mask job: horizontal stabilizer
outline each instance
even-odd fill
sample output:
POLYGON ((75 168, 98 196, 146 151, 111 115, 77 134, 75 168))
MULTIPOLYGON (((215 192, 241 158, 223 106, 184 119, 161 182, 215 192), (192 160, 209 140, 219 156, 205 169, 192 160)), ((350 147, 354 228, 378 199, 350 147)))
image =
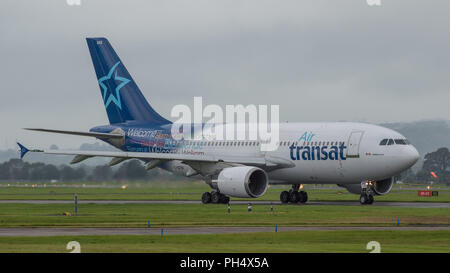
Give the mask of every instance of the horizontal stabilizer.
POLYGON ((24 156, 29 152, 44 152, 43 150, 33 149, 32 150, 27 148, 18 142, 17 143, 18 147, 19 145, 20 151, 20 157, 22 160, 24 156))
POLYGON ((18 147, 19 145, 20 151, 20 158, 22 159, 26 154, 27 153, 29 152, 29 149, 28 149, 24 146, 21 144, 17 142, 18 147))
POLYGON ((52 133, 67 134, 72 135, 85 136, 94 137, 102 139, 119 138, 123 138, 124 136, 120 134, 114 133, 108 133, 88 132, 73 131, 57 130, 50 129, 34 128, 23 128, 27 130, 46 132, 52 133))

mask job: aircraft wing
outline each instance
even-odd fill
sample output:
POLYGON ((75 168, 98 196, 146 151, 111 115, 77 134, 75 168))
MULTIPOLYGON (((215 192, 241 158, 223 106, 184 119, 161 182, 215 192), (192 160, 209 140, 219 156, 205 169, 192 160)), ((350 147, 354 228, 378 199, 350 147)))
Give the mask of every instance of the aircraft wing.
POLYGON ((85 159, 93 157, 108 157, 124 159, 131 159, 131 158, 152 160, 154 159, 167 161, 172 160, 179 160, 186 163, 193 162, 203 162, 218 163, 220 162, 269 167, 274 168, 285 168, 294 167, 293 163, 285 159, 276 157, 235 156, 227 155, 208 155, 186 154, 162 153, 140 152, 110 151, 88 151, 66 150, 36 150, 38 149, 31 150, 18 143, 21 149, 21 159, 28 152, 38 152, 46 154, 63 155, 75 155, 77 159, 74 159, 73 163, 78 163, 85 159))
POLYGON ((104 157, 127 158, 145 159, 174 160, 188 161, 207 162, 223 162, 244 164, 261 165, 267 164, 264 158, 231 156, 198 155, 184 154, 158 153, 139 152, 107 151, 81 151, 59 150, 43 150, 42 152, 46 154, 65 155, 71 155, 91 157, 104 157))
POLYGON ((23 128, 27 130, 28 130, 44 132, 56 133, 74 135, 82 136, 86 136, 100 138, 123 138, 123 135, 119 134, 112 133, 108 133, 88 132, 73 131, 57 130, 51 129, 33 128, 23 128))

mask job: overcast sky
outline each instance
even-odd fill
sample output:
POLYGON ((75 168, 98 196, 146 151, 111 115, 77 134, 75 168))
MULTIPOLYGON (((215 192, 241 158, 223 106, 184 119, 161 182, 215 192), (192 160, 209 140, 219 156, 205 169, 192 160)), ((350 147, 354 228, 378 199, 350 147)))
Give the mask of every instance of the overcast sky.
POLYGON ((107 37, 152 106, 164 116, 170 119, 170 109, 177 104, 193 105, 193 96, 202 96, 205 104, 279 104, 281 120, 298 121, 363 121, 371 123, 409 121, 428 119, 447 119, 450 115, 450 15, 450 0, 381 0, 382 7, 369 7, 365 0, 282 0, 155 0, 81 0, 81 6, 69 6, 65 0, 1 0, 0 5, 0 90, 1 94, 0 107, 1 126, 0 148, 11 147, 16 139, 32 146, 46 147, 54 143, 62 147, 75 147, 84 142, 93 143, 94 139, 22 131, 22 127, 38 127, 81 130, 108 123, 105 110, 84 37, 107 37))

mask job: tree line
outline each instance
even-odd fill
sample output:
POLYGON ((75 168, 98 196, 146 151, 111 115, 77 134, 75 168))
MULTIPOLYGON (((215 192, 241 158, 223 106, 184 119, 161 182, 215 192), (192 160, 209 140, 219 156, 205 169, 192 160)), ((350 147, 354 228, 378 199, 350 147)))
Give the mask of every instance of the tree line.
POLYGON ((406 181, 425 182, 432 181, 437 182, 446 183, 450 182, 450 169, 449 171, 450 163, 450 152, 448 148, 442 147, 433 152, 429 153, 424 156, 423 164, 421 169, 414 174, 411 169, 407 171, 402 175, 402 179, 406 181), (436 173, 437 178, 433 177, 430 172, 436 173))
POLYGON ((94 167, 83 165, 78 166, 62 165, 57 166, 52 164, 38 163, 31 163, 17 159, 11 159, 0 164, 0 180, 5 181, 49 181, 53 180, 64 181, 100 181, 123 180, 146 180, 159 179, 178 180, 175 176, 169 173, 156 168, 149 171, 146 170, 140 160, 130 160, 123 163, 117 167, 111 167, 108 165, 98 165, 94 167))

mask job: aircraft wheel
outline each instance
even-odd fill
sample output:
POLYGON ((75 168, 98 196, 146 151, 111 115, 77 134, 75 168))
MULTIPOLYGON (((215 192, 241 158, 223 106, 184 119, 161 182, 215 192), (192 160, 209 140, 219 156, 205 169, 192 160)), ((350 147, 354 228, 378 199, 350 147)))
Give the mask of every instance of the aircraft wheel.
POLYGON ((220 193, 216 192, 212 192, 214 193, 211 193, 211 202, 215 204, 221 203, 220 202, 221 197, 220 193))
POLYGON ((225 204, 229 203, 230 199, 228 196, 222 195, 221 198, 221 203, 225 204))
POLYGON ((374 200, 374 199, 373 195, 368 195, 367 204, 373 204, 374 200))
POLYGON ((308 196, 307 192, 303 191, 301 191, 300 194, 302 198, 300 199, 301 201, 299 202, 303 203, 306 203, 308 200, 308 196))
POLYGON ((300 197, 298 192, 296 191, 292 191, 289 195, 289 201, 292 203, 297 203, 299 201, 299 197, 300 197))
POLYGON ((360 204, 364 205, 365 204, 367 203, 368 198, 366 194, 362 194, 360 197, 360 204))
POLYGON ((208 192, 204 192, 202 195, 202 202, 203 204, 207 204, 211 202, 211 194, 208 192))
POLYGON ((282 193, 281 191, 280 197, 280 201, 285 204, 286 203, 288 203, 289 199, 289 192, 285 191, 283 191, 282 193))

